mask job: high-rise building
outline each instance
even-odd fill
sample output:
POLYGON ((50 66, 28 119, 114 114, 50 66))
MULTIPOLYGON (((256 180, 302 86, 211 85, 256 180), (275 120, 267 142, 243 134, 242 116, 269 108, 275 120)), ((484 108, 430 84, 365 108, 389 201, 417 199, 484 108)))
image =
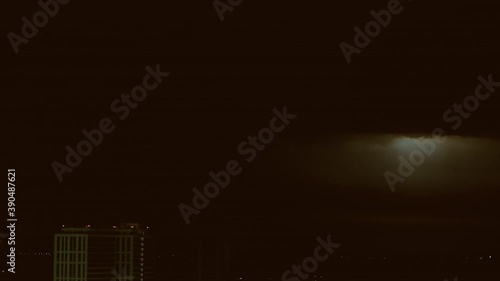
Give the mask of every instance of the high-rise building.
POLYGON ((151 237, 147 234, 147 230, 135 223, 125 223, 108 229, 104 228, 94 228, 88 225, 84 228, 62 228, 60 233, 55 234, 54 241, 54 281, 148 281, 153 279, 154 249, 151 244, 151 237))

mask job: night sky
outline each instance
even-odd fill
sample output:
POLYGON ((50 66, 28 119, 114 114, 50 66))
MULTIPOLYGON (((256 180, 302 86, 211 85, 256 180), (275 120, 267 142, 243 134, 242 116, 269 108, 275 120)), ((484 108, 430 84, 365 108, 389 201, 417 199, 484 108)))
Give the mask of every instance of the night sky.
MULTIPOLYGON (((201 239, 209 247, 213 241, 233 241, 234 269, 280 279, 281 273, 311 253, 317 237, 331 234, 334 241, 342 244, 335 256, 491 256, 500 258, 499 188, 500 134, 500 87, 454 129, 455 121, 446 121, 442 114, 475 92, 480 76, 500 82, 500 29, 496 2, 438 1, 400 1, 404 9, 348 64, 339 46, 342 41, 352 45, 356 26, 361 27, 373 19, 369 11, 386 9, 388 1, 244 1, 220 20, 210 1, 70 1, 16 55, 7 37, 8 32, 20 33, 23 15, 30 18, 39 8, 35 1, 4 3, 1 9, 2 50, 1 59, 2 169, 16 168, 17 235, 19 252, 50 252, 54 234, 63 224, 81 227, 86 225, 109 226, 127 221, 140 222, 150 226, 159 242, 159 255, 197 253, 192 247, 201 239), (218 196, 186 225, 178 207, 181 203, 192 205, 193 188, 201 189, 211 180, 209 173, 223 170, 230 159, 240 162, 242 170, 218 196), (60 183, 51 166, 54 160, 64 164, 67 144, 73 148, 86 137, 80 131, 96 129, 103 118, 111 119, 116 128, 73 170, 60 183), (400 155, 408 158, 418 139, 430 141, 434 128, 442 128, 448 137, 404 182, 397 183, 393 193, 383 176, 386 171, 397 173, 400 155), (147 66, 157 66, 170 74, 122 121, 109 105, 143 81, 147 66), (249 163, 238 150, 238 145, 268 126, 275 108, 280 111, 286 106, 287 112, 297 116, 249 163)), ((433 280, 451 279, 462 270, 458 268, 432 276, 433 280)), ((19 263, 19 272, 29 271, 29 266, 19 263)), ((0 197, 6 203, 6 189, 0 197)))

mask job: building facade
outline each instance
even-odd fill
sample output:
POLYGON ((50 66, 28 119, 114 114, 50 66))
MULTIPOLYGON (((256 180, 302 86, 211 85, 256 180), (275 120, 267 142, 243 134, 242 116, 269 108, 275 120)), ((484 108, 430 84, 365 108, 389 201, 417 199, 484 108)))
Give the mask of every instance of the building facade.
POLYGON ((127 223, 107 229, 103 228, 92 228, 89 224, 84 228, 62 228, 60 233, 55 234, 54 241, 54 281, 148 281, 153 280, 154 248, 152 244, 152 240, 145 229, 138 224, 127 223))

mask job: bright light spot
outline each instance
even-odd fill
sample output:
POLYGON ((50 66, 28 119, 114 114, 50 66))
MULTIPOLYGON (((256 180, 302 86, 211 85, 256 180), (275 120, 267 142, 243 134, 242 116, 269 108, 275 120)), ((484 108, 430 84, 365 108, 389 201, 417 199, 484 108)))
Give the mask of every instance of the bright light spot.
POLYGON ((408 137, 399 137, 393 141, 394 146, 399 150, 403 151, 407 151, 412 150, 415 148, 415 141, 416 139, 408 137))
POLYGON ((429 146, 435 146, 436 148, 445 142, 445 137, 434 137, 430 136, 426 137, 418 136, 420 137, 413 137, 403 136, 401 137, 397 137, 392 141, 393 147, 402 152, 410 152, 417 149, 422 151, 422 146, 429 148, 429 146))

